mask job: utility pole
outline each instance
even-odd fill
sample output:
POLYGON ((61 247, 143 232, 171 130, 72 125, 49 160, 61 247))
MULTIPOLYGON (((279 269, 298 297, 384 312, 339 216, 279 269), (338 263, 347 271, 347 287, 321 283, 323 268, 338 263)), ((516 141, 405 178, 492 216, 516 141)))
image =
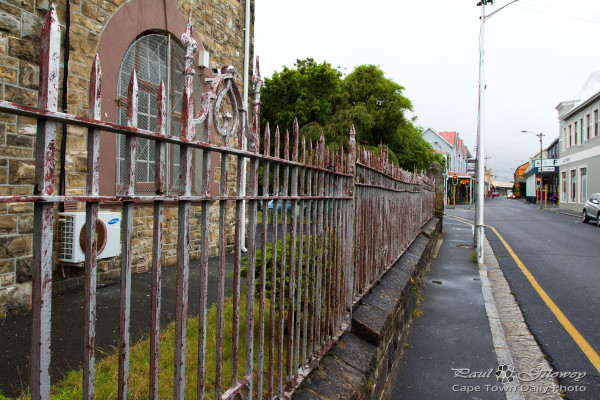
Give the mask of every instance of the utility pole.
POLYGON ((539 171, 540 181, 539 185, 540 201, 540 208, 544 208, 545 207, 544 200, 542 199, 543 177, 543 136, 546 136, 542 133, 537 133, 529 131, 523 130, 520 132, 525 133, 531 133, 539 138, 540 142, 540 162, 539 171))
POLYGON ((542 195, 543 189, 543 149, 542 140, 543 134, 541 133, 539 134, 540 144, 540 165, 539 169, 540 179, 539 191, 540 195, 540 208, 543 208, 544 202, 542 197, 544 196, 542 195))
POLYGON ((484 132, 484 94, 485 90, 484 67, 484 33, 486 20, 490 18, 502 9, 519 0, 514 0, 508 3, 486 16, 485 11, 485 5, 493 5, 493 0, 481 0, 477 5, 481 7, 481 21, 479 51, 480 51, 479 74, 479 93, 478 116, 477 143, 477 169, 476 173, 477 187, 476 218, 475 240, 477 256, 477 261, 480 265, 484 263, 484 198, 484 159, 485 155, 484 148, 485 137, 484 132))
POLYGON ((477 4, 481 7, 481 19, 479 49, 480 54, 479 71, 479 93, 478 116, 476 168, 477 202, 476 200, 476 218, 475 237, 477 257, 477 262, 483 265, 484 259, 484 202, 485 198, 484 193, 485 187, 484 162, 485 164, 484 141, 484 92, 485 88, 484 79, 484 41, 485 19, 485 6, 489 0, 483 0, 477 4))

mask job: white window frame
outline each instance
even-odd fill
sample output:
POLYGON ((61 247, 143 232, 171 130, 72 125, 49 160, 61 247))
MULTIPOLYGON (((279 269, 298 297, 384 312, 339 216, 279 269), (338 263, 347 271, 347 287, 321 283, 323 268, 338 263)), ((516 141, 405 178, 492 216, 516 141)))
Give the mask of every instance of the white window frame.
POLYGON ((577 168, 570 168, 569 171, 569 203, 576 203, 577 201, 577 193, 573 193, 573 179, 574 177, 575 185, 575 192, 577 192, 577 180, 578 182, 577 173, 577 168), (573 172, 575 172, 575 176, 573 176, 573 172))
POLYGON ((572 132, 572 128, 571 124, 568 125, 569 137, 568 148, 570 148, 573 144, 572 132))
POLYGON ((586 123, 587 128, 586 133, 586 141, 591 139, 592 138, 592 134, 591 115, 589 112, 587 115, 586 113, 586 119, 587 125, 586 123))
POLYGON ((580 203, 585 203, 587 200, 588 195, 587 188, 588 184, 587 180, 588 176, 587 171, 587 164, 583 165, 578 166, 578 170, 579 190, 579 195, 580 203), (585 169, 586 171, 586 178, 585 197, 583 194, 583 190, 582 173, 580 172, 585 169))
POLYGON ((568 199, 568 182, 567 171, 562 171, 561 174, 561 180, 560 184, 564 187, 561 188, 561 202, 562 202, 566 203, 568 199))

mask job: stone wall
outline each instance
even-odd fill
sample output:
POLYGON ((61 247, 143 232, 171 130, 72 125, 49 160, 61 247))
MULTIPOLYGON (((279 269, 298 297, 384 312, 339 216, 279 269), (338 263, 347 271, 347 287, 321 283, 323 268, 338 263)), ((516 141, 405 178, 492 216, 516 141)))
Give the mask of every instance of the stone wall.
POLYGON ((415 297, 424 285, 426 272, 431 259, 435 245, 441 233, 442 221, 435 216, 423 226, 421 233, 402 256, 371 291, 355 305, 352 317, 351 331, 343 334, 338 342, 321 360, 318 367, 313 371, 293 394, 292 399, 328 399, 379 399, 386 396, 386 384, 404 354, 404 346, 412 321, 412 312, 415 306, 415 297))
MULTIPOLYGON (((0 5, 0 99, 36 107, 39 81, 39 53, 41 26, 50 5, 49 0, 1 0, 0 5)), ((131 0, 71 0, 70 55, 67 104, 68 113, 87 117, 87 91, 93 59, 106 24, 117 11, 131 0)), ((219 68, 224 65, 233 65, 239 72, 244 70, 244 34, 245 0, 166 0, 175 4, 180 13, 186 17, 191 9, 194 29, 210 56, 210 68, 219 68)), ((33 208, 31 204, 0 203, 0 306, 25 305, 29 302, 31 270, 33 208)), ((0 196, 17 195, 31 195, 33 190, 36 120, 0 113, 0 196)), ((66 149, 66 195, 79 195, 84 193, 86 164, 86 129, 69 125, 66 149)), ((152 220, 152 208, 139 207, 135 213, 133 268, 151 266, 152 220)), ((169 207, 166 211, 166 231, 164 261, 167 265, 175 262, 176 232, 176 209, 169 207)), ((59 0, 55 3, 62 34, 61 67, 64 51, 66 0, 59 0)), ((58 268, 54 275, 55 282, 82 275, 81 268, 58 268)), ((100 261, 99 271, 109 271, 119 267, 119 259, 100 261)), ((253 55, 253 40, 254 0, 251 4, 251 59, 253 55)), ((57 173, 62 131, 60 124, 57 128, 57 173)), ((199 232, 193 232, 194 257, 198 256, 199 232)), ((231 162, 230 191, 235 185, 235 162, 231 162)), ((215 227, 218 211, 211 210, 211 233, 215 227)), ((211 255, 216 254, 216 237, 211 236, 211 255)), ((58 97, 62 98, 62 67, 58 97)), ((233 232, 231 226, 228 230, 228 242, 232 241, 233 232)), ((200 212, 199 206, 193 213, 196 222, 200 212)), ((74 209, 83 210, 85 204, 75 204, 74 209)), ((103 92, 105 102, 113 98, 103 92)), ((241 72, 237 73, 238 81, 242 85, 241 72)), ((55 186, 58 190, 58 173, 55 186)), ((234 214, 230 211, 230 221, 234 214)))
POLYGON ((435 161, 430 164, 427 174, 429 177, 435 179, 435 189, 436 193, 435 206, 435 215, 440 218, 444 215, 445 202, 445 198, 443 168, 441 164, 435 161))

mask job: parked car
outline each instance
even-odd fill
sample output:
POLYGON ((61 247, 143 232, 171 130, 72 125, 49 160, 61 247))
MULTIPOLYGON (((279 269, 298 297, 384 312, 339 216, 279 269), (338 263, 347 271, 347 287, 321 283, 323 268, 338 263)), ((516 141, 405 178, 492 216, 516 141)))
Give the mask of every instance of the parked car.
MULTIPOLYGON (((277 202, 277 207, 278 211, 281 211, 282 207, 283 200, 281 199, 280 198, 277 202)), ((274 200, 270 200, 268 203, 268 209, 272 209, 273 207, 274 200)), ((291 210, 292 202, 293 201, 288 201, 287 204, 287 210, 289 211, 291 210)))
POLYGON ((590 196, 586 202, 583 209, 582 214, 582 222, 586 223, 590 220, 595 220, 598 227, 600 227, 600 193, 595 193, 590 196))
POLYGON ((499 195, 500 195, 498 191, 495 191, 491 193, 491 197, 493 198, 494 197, 499 197, 499 195))
POLYGON ((512 199, 510 198, 514 199, 515 197, 514 193, 510 190, 508 190, 507 193, 507 199, 512 199))

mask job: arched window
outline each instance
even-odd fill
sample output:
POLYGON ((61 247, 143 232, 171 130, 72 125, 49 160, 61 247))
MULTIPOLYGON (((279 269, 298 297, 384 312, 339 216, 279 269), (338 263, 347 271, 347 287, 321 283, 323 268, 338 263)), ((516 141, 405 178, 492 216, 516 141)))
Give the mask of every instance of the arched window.
MULTIPOLYGON (((157 105, 157 95, 162 78, 166 89, 167 113, 167 135, 179 136, 181 127, 181 113, 184 78, 185 52, 175 37, 170 34, 151 33, 138 37, 129 47, 122 61, 118 76, 117 123, 125 125, 127 121, 127 96, 128 86, 133 68, 137 72, 139 100, 138 119, 137 127, 152 131, 156 130, 158 112, 157 105)), ((154 194, 155 155, 155 141, 146 139, 138 139, 136 173, 136 195, 154 194)), ((179 146, 169 145, 167 150, 166 193, 175 192, 178 186, 179 164, 179 146)), ((121 193, 125 175, 125 136, 117 135, 117 193, 121 193)), ((194 87, 195 105, 199 104, 202 91, 200 79, 197 74, 194 79, 194 87)))

